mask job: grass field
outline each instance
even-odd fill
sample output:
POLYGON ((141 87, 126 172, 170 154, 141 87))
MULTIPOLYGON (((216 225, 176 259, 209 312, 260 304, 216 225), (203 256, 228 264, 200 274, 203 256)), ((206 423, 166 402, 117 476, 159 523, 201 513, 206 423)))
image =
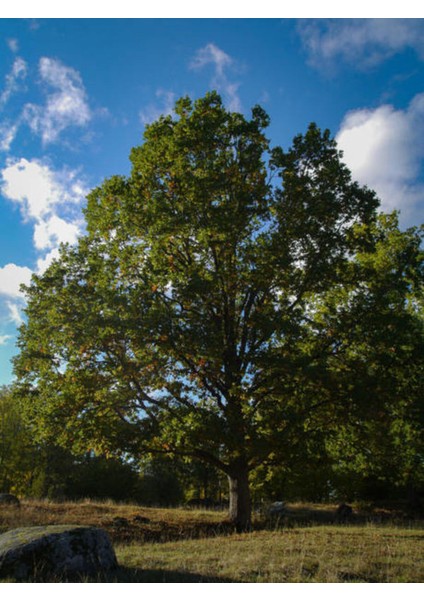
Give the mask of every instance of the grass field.
POLYGON ((424 522, 407 520, 390 513, 358 513, 351 524, 334 524, 334 507, 295 505, 289 506, 289 516, 281 523, 265 523, 257 519, 254 532, 236 535, 225 521, 225 513, 184 509, 158 509, 108 503, 85 502, 75 503, 58 503, 27 501, 20 508, 0 507, 0 531, 31 525, 68 523, 100 526, 107 530, 114 544, 120 568, 115 572, 95 580, 85 578, 83 582, 126 583, 156 582, 291 583, 424 583, 424 522))

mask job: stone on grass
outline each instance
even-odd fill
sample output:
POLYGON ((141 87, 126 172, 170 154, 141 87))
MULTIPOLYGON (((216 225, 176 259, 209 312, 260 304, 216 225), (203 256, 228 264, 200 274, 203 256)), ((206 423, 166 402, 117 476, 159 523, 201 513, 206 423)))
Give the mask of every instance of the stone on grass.
POLYGON ((283 517, 287 515, 287 511, 285 503, 282 501, 278 501, 273 503, 268 507, 267 512, 268 516, 271 517, 278 518, 283 517))
POLYGON ((0 578, 13 578, 22 580, 57 577, 72 577, 80 575, 94 575, 117 567, 116 555, 106 532, 100 528, 66 525, 40 526, 15 529, 0 535, 0 578))
POLYGON ((8 493, 0 493, 0 506, 1 504, 5 505, 9 505, 20 506, 20 502, 18 498, 12 494, 8 493))

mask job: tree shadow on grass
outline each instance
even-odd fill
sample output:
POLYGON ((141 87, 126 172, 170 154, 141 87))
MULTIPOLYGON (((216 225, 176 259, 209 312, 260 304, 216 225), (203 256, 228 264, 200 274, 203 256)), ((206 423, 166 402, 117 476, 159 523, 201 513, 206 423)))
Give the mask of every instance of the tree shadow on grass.
POLYGON ((422 528, 424 522, 423 518, 418 518, 412 519, 400 511, 394 511, 362 510, 354 509, 352 514, 343 518, 332 508, 321 507, 319 508, 310 508, 306 506, 288 506, 287 512, 280 517, 271 517, 259 520, 255 524, 255 530, 269 530, 282 529, 303 528, 313 526, 353 526, 378 525, 398 525, 403 526, 413 523, 422 528))
MULTIPOLYGON (((34 583, 239 583, 229 578, 203 575, 199 573, 194 573, 182 570, 154 569, 147 569, 123 567, 119 567, 106 573, 100 573, 94 576, 82 575, 76 575, 72 577, 48 576, 35 577, 28 580, 19 582, 34 583)), ((9 582, 17 582, 16 580, 10 578, 9 582)))
POLYGON ((114 572, 110 574, 104 582, 127 583, 236 583, 238 582, 229 578, 203 575, 199 573, 195 573, 184 571, 161 569, 142 569, 121 567, 114 572))

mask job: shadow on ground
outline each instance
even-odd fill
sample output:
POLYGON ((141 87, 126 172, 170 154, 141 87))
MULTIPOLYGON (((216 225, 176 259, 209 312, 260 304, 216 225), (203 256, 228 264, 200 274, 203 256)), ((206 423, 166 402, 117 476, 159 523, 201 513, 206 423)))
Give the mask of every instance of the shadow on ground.
MULTIPOLYGON (((175 541, 201 539, 233 535, 235 531, 234 525, 226 521, 209 523, 195 522, 178 524, 161 521, 152 522, 145 524, 114 517, 114 519, 106 520, 101 524, 107 531, 113 543, 125 544, 134 543, 163 543, 175 541)), ((360 526, 370 524, 382 524, 403 525, 411 523, 411 518, 401 512, 379 510, 371 511, 354 510, 350 516, 341 519, 337 514, 334 508, 324 508, 298 507, 289 505, 287 512, 280 516, 269 518, 258 515, 254 516, 252 531, 270 531, 284 529, 295 529, 313 526, 344 525, 351 525, 360 526)))
POLYGON ((107 579, 108 582, 125 583, 236 583, 236 581, 229 578, 217 577, 210 577, 196 573, 184 571, 180 571, 156 569, 147 570, 131 568, 120 568, 115 572, 110 574, 107 579))
POLYGON ((287 510, 282 516, 264 519, 260 519, 254 524, 254 529, 259 530, 286 529, 308 527, 312 526, 345 525, 350 525, 361 526, 371 524, 377 525, 382 524, 400 525, 401 526, 409 525, 413 522, 422 522, 422 514, 411 514, 404 510, 398 509, 398 510, 379 508, 359 510, 361 509, 354 509, 351 515, 343 517, 337 514, 335 508, 314 508, 306 506, 299 507, 288 505, 287 510))
MULTIPOLYGON (((104 574, 99 574, 93 577, 85 576, 66 577, 61 578, 57 576, 51 578, 47 576, 23 581, 19 579, 19 583, 236 583, 238 582, 229 578, 208 576, 181 570, 151 569, 142 569, 122 567, 116 569, 104 574)), ((11 579, 3 581, 14 583, 18 581, 11 579)))

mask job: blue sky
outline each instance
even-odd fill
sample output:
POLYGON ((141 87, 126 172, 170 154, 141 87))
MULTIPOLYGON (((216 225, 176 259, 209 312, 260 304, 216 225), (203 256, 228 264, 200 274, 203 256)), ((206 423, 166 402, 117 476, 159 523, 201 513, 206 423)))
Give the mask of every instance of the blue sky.
POLYGON ((32 273, 42 273, 57 253, 59 242, 74 243, 85 228, 81 213, 87 191, 111 175, 129 173, 129 150, 142 142, 144 124, 171 110, 176 99, 187 94, 195 98, 214 88, 220 92, 228 108, 248 114, 252 105, 261 104, 272 118, 268 133, 273 144, 285 147, 313 121, 335 135, 355 178, 378 191, 384 211, 400 210, 402 228, 424 222, 424 20, 408 19, 106 19, 0 19, 0 384, 12 381, 10 359, 16 351, 16 331, 24 316, 24 299, 19 291, 19 283, 28 283, 32 273))

